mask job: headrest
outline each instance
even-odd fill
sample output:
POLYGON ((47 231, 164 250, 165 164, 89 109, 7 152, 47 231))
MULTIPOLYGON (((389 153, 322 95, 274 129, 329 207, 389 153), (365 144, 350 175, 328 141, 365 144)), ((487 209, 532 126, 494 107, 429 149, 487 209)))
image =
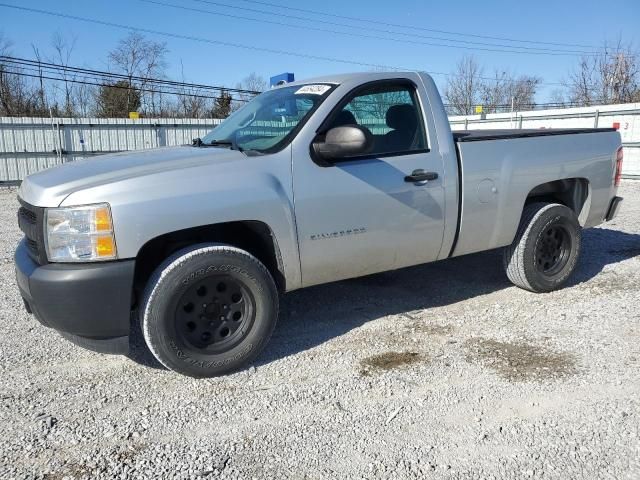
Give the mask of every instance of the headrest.
POLYGON ((356 118, 351 111, 347 110, 342 110, 336 117, 332 123, 332 127, 337 127, 341 126, 357 124, 356 118))
POLYGON ((387 126, 393 129, 414 129, 418 123, 414 106, 410 104, 396 104, 398 105, 393 105, 387 110, 386 117, 386 122, 387 126))

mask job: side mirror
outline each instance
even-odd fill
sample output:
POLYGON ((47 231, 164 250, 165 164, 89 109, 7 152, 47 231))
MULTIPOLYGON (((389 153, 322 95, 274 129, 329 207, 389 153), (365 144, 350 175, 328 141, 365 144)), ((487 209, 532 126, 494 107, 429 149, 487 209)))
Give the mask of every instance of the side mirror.
POLYGON ((373 138, 369 130, 357 125, 349 125, 332 128, 328 131, 322 140, 320 136, 313 144, 313 149, 316 155, 321 159, 327 161, 334 161, 368 153, 373 148, 373 138))

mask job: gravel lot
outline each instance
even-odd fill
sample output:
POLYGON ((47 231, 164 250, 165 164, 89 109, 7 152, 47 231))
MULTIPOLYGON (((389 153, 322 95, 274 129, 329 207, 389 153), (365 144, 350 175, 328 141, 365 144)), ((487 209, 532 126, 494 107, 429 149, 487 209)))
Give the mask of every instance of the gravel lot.
POLYGON ((137 351, 138 363, 124 357, 94 354, 71 344, 27 315, 16 290, 11 253, 21 236, 15 222, 15 189, 0 188, 0 426, 0 478, 453 478, 639 479, 640 467, 640 182, 626 181, 620 191, 626 200, 616 221, 585 232, 583 257, 569 288, 539 296, 511 287, 502 271, 499 252, 489 252, 448 261, 294 292, 283 298, 283 314, 271 342, 257 364, 238 374, 210 380, 192 380, 159 368, 137 351))

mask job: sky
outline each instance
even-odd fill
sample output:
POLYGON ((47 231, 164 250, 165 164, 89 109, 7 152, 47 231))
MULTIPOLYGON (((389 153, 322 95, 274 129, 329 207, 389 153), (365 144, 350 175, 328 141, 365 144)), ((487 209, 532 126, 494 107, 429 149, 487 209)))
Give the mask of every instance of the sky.
MULTIPOLYGON (((109 69, 107 54, 128 31, 117 27, 7 8, 3 4, 42 10, 150 30, 159 33, 144 33, 148 38, 166 43, 169 50, 167 77, 181 80, 181 63, 186 81, 232 87, 253 71, 266 78, 284 72, 293 72, 297 80, 331 73, 372 70, 377 65, 450 74, 463 55, 474 55, 488 77, 496 70, 541 77, 543 81, 537 100, 545 102, 579 60, 578 51, 594 51, 593 47, 622 38, 640 50, 640 0, 595 1, 591 0, 512 1, 340 0, 306 1, 284 0, 119 0, 101 1, 59 0, 55 2, 40 0, 0 0, 0 31, 13 42, 13 55, 33 59, 32 44, 38 46, 44 57, 52 56, 51 37, 57 31, 67 38, 77 38, 70 64, 100 70, 109 69), (532 54, 485 50, 512 50, 513 46, 555 50, 544 54, 532 54), (516 42, 485 37, 553 43, 558 45, 516 42), (434 44, 457 45, 454 49, 434 44), (164 36, 158 32, 176 35, 180 38, 164 36), (337 16, 348 16, 359 20, 345 19, 337 16)), ((442 89, 447 76, 434 74, 434 78, 442 89)))

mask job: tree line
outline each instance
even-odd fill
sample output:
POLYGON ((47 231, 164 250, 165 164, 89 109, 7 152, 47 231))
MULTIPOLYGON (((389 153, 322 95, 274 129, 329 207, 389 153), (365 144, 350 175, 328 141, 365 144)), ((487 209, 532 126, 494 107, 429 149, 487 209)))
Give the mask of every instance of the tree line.
POLYGON ((106 56, 110 71, 119 76, 100 75, 87 69, 85 74, 82 69, 70 68, 75 64, 73 54, 77 39, 54 33, 45 55, 38 46, 32 45, 34 61, 25 64, 9 61, 12 57, 12 42, 0 33, 0 116, 110 117, 125 118, 133 111, 143 116, 158 118, 225 118, 234 110, 253 97, 253 92, 265 91, 268 83, 256 73, 252 73, 232 88, 221 88, 214 90, 206 86, 198 87, 185 81, 184 71, 181 67, 182 81, 167 81, 169 87, 158 88, 158 79, 166 79, 168 49, 166 43, 151 40, 140 34, 133 32, 122 38, 106 56))
POLYGON ((560 87, 553 90, 550 96, 550 101, 542 104, 536 104, 536 96, 543 82, 540 77, 529 75, 516 76, 505 70, 496 69, 491 75, 485 75, 485 70, 474 56, 466 56, 458 62, 454 71, 449 75, 444 90, 445 105, 451 115, 467 115, 475 113, 476 106, 482 106, 483 113, 493 113, 512 109, 516 111, 530 110, 540 106, 556 108, 640 102, 640 66, 639 53, 619 40, 613 45, 605 43, 598 55, 583 56, 562 81, 560 87))

